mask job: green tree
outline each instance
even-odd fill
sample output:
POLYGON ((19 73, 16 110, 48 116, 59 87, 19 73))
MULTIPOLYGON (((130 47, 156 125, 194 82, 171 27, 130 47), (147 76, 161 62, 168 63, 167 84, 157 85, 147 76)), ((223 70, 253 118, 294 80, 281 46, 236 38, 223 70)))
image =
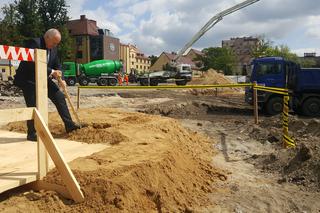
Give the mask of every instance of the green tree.
POLYGON ((262 36, 260 36, 258 45, 254 47, 251 51, 251 55, 253 58, 264 57, 265 57, 271 54, 272 50, 272 46, 273 42, 267 39, 262 36))
POLYGON ((71 59, 75 58, 74 53, 74 51, 72 51, 72 39, 70 36, 67 28, 66 25, 63 25, 58 28, 61 34, 62 38, 61 42, 58 47, 59 57, 60 55, 60 61, 62 62, 67 59, 71 59))
POLYGON ((51 28, 58 28, 61 33, 62 39, 58 49, 60 57, 60 60, 63 61, 68 58, 73 58, 71 48, 72 44, 72 40, 66 27, 66 23, 69 19, 68 15, 68 11, 67 9, 68 7, 65 0, 38 0, 38 14, 41 20, 42 27, 45 31, 51 28))
POLYGON ((228 75, 233 74, 232 69, 233 71, 237 59, 235 55, 231 50, 227 48, 215 47, 211 47, 201 50, 205 54, 201 55, 198 55, 195 60, 196 61, 197 61, 203 65, 202 70, 206 71, 207 70, 211 68, 218 70, 222 70, 224 73, 228 75))
POLYGON ((287 60, 292 60, 290 61, 298 62, 298 56, 294 53, 291 52, 289 47, 286 45, 273 46, 273 42, 269 40, 262 37, 260 37, 259 42, 259 44, 251 51, 251 55, 253 58, 264 57, 282 57, 287 60))
POLYGON ((38 14, 38 1, 36 0, 15 0, 16 7, 17 11, 17 26, 19 34, 25 38, 23 39, 28 39, 41 36, 43 34, 44 30, 42 26, 40 18, 38 14))
POLYGON ((166 64, 162 66, 163 70, 174 71, 175 71, 176 68, 172 65, 170 63, 166 63, 166 64))
POLYGON ((158 56, 152 55, 150 56, 149 57, 149 58, 151 62, 151 66, 158 60, 158 56))
POLYGON ((38 14, 41 19, 41 22, 45 30, 52 28, 59 28, 64 25, 69 19, 67 14, 68 12, 66 2, 65 0, 38 0, 38 14))
POLYGON ((16 5, 14 4, 9 4, 1 8, 1 10, 4 15, 4 16, 3 20, 0 20, 0 44, 2 44, 14 46, 19 46, 24 43, 23 42, 23 38, 19 33, 17 27, 17 14, 16 5))
POLYGON ((299 63, 301 67, 307 68, 316 67, 317 65, 316 61, 312 58, 299 58, 298 60, 298 64, 299 63))

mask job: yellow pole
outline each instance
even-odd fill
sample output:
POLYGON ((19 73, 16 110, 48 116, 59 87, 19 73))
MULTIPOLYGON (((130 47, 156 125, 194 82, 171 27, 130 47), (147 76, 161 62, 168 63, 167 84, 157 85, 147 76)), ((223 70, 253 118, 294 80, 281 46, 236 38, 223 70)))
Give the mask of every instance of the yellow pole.
POLYGON ((295 145, 294 140, 289 137, 288 125, 289 123, 289 97, 288 95, 284 95, 283 98, 283 132, 283 145, 286 147, 293 147, 294 149, 295 145))
POLYGON ((80 89, 78 86, 77 91, 77 110, 79 110, 79 109, 80 105, 79 107, 80 103, 80 89))
POLYGON ((257 81, 253 82, 253 102, 254 112, 254 116, 255 124, 258 124, 259 123, 258 118, 258 104, 257 89, 255 87, 257 86, 257 82, 255 82, 257 81))

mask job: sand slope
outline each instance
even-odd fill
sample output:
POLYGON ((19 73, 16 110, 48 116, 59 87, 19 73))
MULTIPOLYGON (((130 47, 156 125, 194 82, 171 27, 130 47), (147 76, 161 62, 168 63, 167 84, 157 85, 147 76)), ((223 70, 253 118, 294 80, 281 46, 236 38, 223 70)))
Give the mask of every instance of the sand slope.
MULTIPOLYGON (((207 205, 208 201, 207 194, 213 191, 212 183, 216 181, 225 181, 226 177, 221 170, 217 170, 211 166, 211 159, 213 152, 211 142, 207 138, 197 133, 184 128, 175 120, 167 118, 139 113, 128 113, 112 109, 103 108, 99 109, 89 109, 81 111, 79 115, 82 121, 89 125, 71 134, 65 134, 59 116, 50 113, 49 120, 49 126, 53 134, 57 137, 64 137, 69 139, 91 143, 111 143, 112 147, 86 157, 74 160, 70 165, 86 196, 85 203, 75 204, 58 196, 53 192, 25 192, 12 197, 0 203, 0 211, 22 211, 26 208, 35 212, 48 212, 48 210, 59 212, 116 212, 120 211, 129 212, 166 212, 191 211, 207 205)), ((50 182, 61 183, 60 177, 55 170, 48 174, 46 180, 50 182)), ((23 131, 25 128, 23 123, 9 124, 8 129, 23 131)))

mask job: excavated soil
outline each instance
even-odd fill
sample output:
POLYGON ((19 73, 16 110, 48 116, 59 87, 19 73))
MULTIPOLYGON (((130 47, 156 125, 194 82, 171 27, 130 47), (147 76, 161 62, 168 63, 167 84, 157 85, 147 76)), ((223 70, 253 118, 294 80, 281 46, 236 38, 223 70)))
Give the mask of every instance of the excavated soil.
MULTIPOLYGON (((207 195, 215 190, 212 183, 226 181, 227 178, 223 171, 212 167, 211 158, 213 154, 212 143, 208 138, 196 132, 185 129, 175 120, 158 116, 139 113, 127 113, 119 110, 103 108, 104 109, 88 109, 80 111, 79 116, 88 126, 68 134, 64 134, 62 123, 56 113, 51 113, 49 117, 49 129, 55 136, 91 143, 110 143, 111 147, 87 157, 74 160, 70 165, 86 197, 85 203, 76 204, 59 196, 53 192, 35 192, 29 191, 11 196, 0 203, 0 212, 18 212, 27 209, 36 212, 116 212, 120 211, 129 212, 190 212, 195 211, 201 207, 208 205, 209 199, 207 195)), ((46 180, 53 183, 63 184, 57 171, 53 170, 47 175, 46 180)), ((15 131, 25 131, 25 123, 16 122, 8 125, 8 129, 15 131)))
POLYGON ((273 143, 275 148, 274 152, 263 155, 253 155, 249 162, 253 163, 258 168, 265 172, 276 172, 280 174, 279 183, 286 182, 297 184, 302 190, 320 192, 320 120, 316 119, 311 119, 303 120, 296 117, 290 117, 289 123, 290 131, 290 135, 294 138, 297 145, 296 149, 284 149, 281 146, 281 134, 274 134, 277 132, 281 132, 281 123, 276 121, 278 119, 268 119, 272 122, 263 122, 260 126, 248 130, 249 135, 263 143, 266 142, 273 143))
MULTIPOLYGON (((219 73, 214 69, 210 69, 203 73, 202 77, 194 78, 190 83, 190 84, 195 85, 218 85, 233 84, 235 83, 224 75, 225 74, 219 73)), ((193 95, 215 95, 218 93, 237 93, 235 94, 240 93, 244 91, 243 88, 215 88, 211 89, 190 89, 189 92, 193 95)))
MULTIPOLYGON (((1 196, 0 211, 21 212, 27 208, 31 212, 46 212, 50 210, 57 212, 173 212, 320 212, 319 146, 320 142, 319 120, 290 115, 289 127, 290 135, 295 138, 297 149, 284 149, 282 142, 282 121, 280 116, 266 117, 260 114, 258 125, 254 124, 252 107, 245 104, 243 95, 236 91, 225 93, 219 91, 218 96, 205 92, 192 93, 188 90, 145 90, 118 91, 110 90, 82 90, 80 117, 87 127, 70 134, 65 134, 59 117, 51 113, 49 126, 55 137, 74 139, 88 143, 97 143, 96 137, 101 138, 100 143, 110 143, 110 148, 90 156, 72 161, 71 166, 88 199, 82 204, 75 204, 58 196, 55 192, 39 192, 25 191, 1 196), (105 108, 96 113, 94 107, 105 107, 120 108, 121 111, 105 108), (138 113, 127 113, 131 111, 137 111, 153 115, 138 113)), ((51 182, 60 183, 60 178, 56 171, 52 171, 46 179, 51 182)), ((18 99, 11 101, 4 99, 0 106, 22 106, 18 99)), ((16 130, 25 131, 24 125, 15 123, 7 127, 16 130)), ((75 101, 76 88, 70 88, 75 101)))

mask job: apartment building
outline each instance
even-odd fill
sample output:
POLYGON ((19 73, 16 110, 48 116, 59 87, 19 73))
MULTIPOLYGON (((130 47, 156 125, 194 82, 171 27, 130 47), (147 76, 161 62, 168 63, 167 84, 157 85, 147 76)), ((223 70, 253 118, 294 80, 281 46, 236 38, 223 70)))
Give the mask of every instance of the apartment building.
POLYGON ((87 19, 85 15, 81 15, 79 19, 74 20, 70 20, 67 24, 67 28, 70 34, 73 38, 72 48, 73 50, 72 55, 75 57, 68 60, 78 61, 76 62, 80 63, 87 63, 94 60, 105 59, 115 60, 119 60, 120 40, 112 35, 109 29, 102 29, 98 28, 96 21, 87 19))

